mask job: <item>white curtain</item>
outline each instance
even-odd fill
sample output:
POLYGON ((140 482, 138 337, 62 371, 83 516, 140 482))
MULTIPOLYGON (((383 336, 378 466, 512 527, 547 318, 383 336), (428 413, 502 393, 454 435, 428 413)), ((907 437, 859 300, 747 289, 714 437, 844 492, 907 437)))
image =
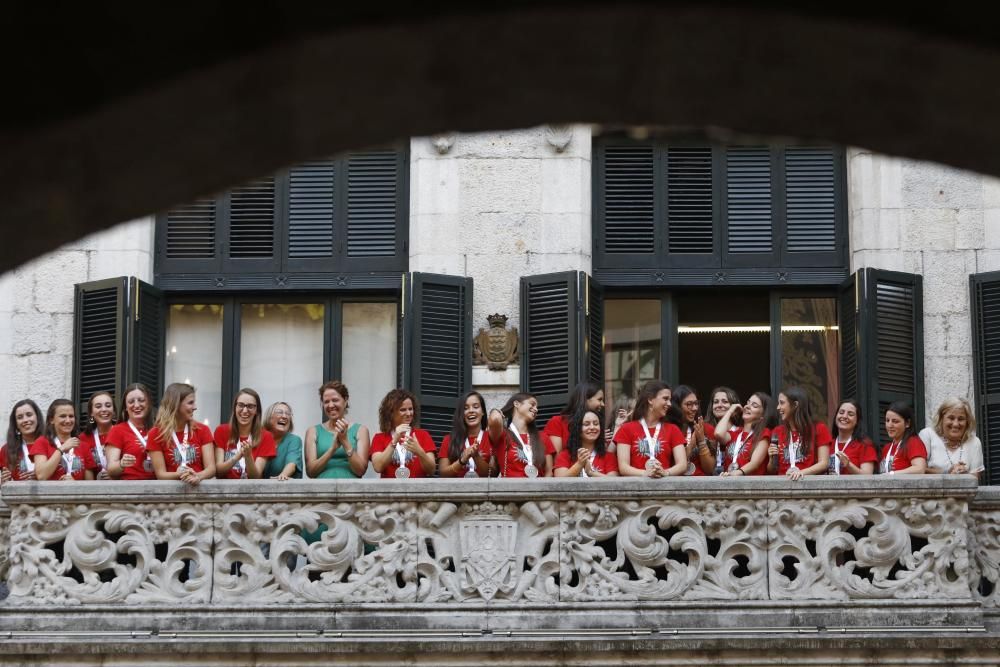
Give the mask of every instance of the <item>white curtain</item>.
POLYGON ((374 435, 378 430, 378 406, 385 394, 397 385, 397 305, 393 303, 343 303, 342 372, 341 379, 350 391, 350 420, 365 424, 374 435))
POLYGON ((196 418, 213 428, 219 424, 220 411, 223 344, 223 307, 219 304, 173 304, 169 311, 166 336, 165 383, 182 382, 195 386, 198 409, 196 418))

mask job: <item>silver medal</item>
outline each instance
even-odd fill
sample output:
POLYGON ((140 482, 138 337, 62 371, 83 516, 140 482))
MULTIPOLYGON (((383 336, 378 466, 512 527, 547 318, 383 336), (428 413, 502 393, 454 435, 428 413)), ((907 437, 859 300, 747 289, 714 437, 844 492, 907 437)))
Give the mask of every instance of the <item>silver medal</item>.
POLYGON ((651 458, 646 461, 645 468, 649 472, 657 467, 657 459, 651 458))
POLYGON ((478 478, 478 473, 474 470, 467 470, 464 476, 466 478, 478 478))
POLYGON ((735 461, 730 464, 729 469, 728 467, 729 472, 734 472, 739 469, 739 467, 735 461))
POLYGON ((538 468, 533 464, 528 464, 525 468, 525 474, 530 478, 537 478, 539 473, 538 468))
POLYGON ((796 466, 790 466, 787 471, 789 473, 794 473, 799 472, 800 469, 796 466))
POLYGON ((410 477, 410 469, 404 466, 401 466, 396 469, 395 477, 399 479, 405 479, 410 477))
POLYGON ((686 469, 685 474, 687 476, 693 475, 695 472, 696 468, 694 463, 693 462, 689 462, 686 469))

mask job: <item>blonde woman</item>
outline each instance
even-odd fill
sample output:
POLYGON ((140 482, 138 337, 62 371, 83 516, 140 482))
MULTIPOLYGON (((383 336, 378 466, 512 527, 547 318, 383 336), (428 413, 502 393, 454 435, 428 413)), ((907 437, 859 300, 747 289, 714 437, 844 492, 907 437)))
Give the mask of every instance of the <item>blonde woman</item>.
POLYGON ((195 421, 194 414, 197 409, 194 386, 183 383, 172 383, 164 391, 155 423, 148 436, 148 450, 158 480, 180 480, 193 486, 204 480, 215 477, 216 472, 213 434, 208 427, 195 421))
POLYGON ((970 403, 964 398, 954 397, 946 400, 938 407, 933 420, 933 427, 927 427, 920 431, 919 437, 926 446, 928 451, 927 472, 941 474, 973 474, 978 479, 985 468, 981 441, 974 433, 976 421, 970 403))

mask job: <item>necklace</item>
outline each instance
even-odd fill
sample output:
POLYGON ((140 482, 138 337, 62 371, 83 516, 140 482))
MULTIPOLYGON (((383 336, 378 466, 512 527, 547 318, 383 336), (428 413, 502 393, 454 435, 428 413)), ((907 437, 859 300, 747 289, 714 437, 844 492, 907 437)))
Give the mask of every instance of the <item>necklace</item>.
POLYGON ((947 442, 945 451, 949 461, 950 465, 949 470, 956 465, 963 462, 965 448, 963 444, 955 448, 951 447, 947 442), (956 462, 952 457, 951 453, 954 448, 958 451, 958 459, 956 462))

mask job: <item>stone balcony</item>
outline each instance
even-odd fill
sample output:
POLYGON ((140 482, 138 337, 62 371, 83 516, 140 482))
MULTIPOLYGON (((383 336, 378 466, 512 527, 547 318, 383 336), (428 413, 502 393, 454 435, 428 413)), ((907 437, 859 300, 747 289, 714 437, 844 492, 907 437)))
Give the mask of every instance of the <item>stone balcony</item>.
POLYGON ((999 664, 1000 645, 1000 488, 977 488, 971 479, 927 475, 919 478, 815 478, 794 484, 781 479, 413 480, 209 482, 193 490, 173 482, 16 483, 4 485, 3 549, 9 596, 0 605, 0 664, 129 664, 154 660, 181 664, 480 663, 502 656, 510 665, 555 660, 578 663, 747 664, 761 653, 788 664, 864 664, 882 662, 999 664), (322 524, 328 527, 320 538, 304 540, 322 524))

